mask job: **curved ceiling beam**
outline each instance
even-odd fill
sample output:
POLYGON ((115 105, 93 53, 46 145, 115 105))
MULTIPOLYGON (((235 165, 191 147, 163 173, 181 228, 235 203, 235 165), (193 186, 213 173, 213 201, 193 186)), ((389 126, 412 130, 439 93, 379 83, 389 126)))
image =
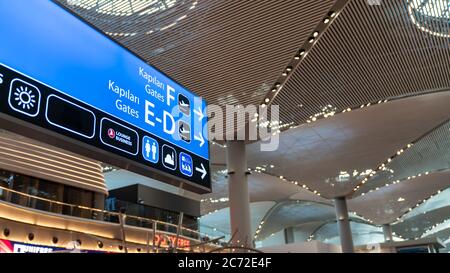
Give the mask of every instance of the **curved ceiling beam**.
MULTIPOLYGON (((313 204, 325 206, 332 208, 334 212, 334 207, 331 205, 327 203, 315 202, 311 201, 291 200, 283 200, 285 201, 280 201, 278 202, 268 210, 262 219, 260 224, 256 230, 254 235, 254 239, 257 240, 261 240, 261 238, 267 238, 267 233, 266 236, 261 237, 260 233, 263 231, 264 225, 268 223, 269 219, 277 209, 287 204, 297 204, 301 205, 308 204, 308 203, 313 204)), ((286 226, 281 228, 282 229, 288 226, 287 224, 286 226)), ((333 211, 333 216, 331 217, 334 217, 334 213, 333 211)))
MULTIPOLYGON (((448 119, 436 126, 430 130, 423 134, 413 141, 409 143, 399 150, 394 153, 384 161, 376 167, 353 188, 353 192, 348 193, 353 198, 360 196, 372 191, 373 190, 367 190, 367 188, 370 183, 370 181, 376 178, 377 173, 388 170, 389 166, 393 164, 404 156, 406 152, 414 151, 416 144, 420 145, 422 141, 425 145, 429 145, 428 144, 427 138, 437 138, 433 135, 436 133, 439 134, 443 134, 447 135, 450 128, 450 119, 448 119), (362 189, 366 189, 366 192, 362 191, 362 189)), ((450 168, 450 164, 447 168, 443 168, 438 170, 428 170, 422 174, 423 173, 416 173, 409 176, 407 180, 411 179, 411 177, 420 176, 424 174, 428 174, 431 172, 436 172, 444 170, 450 168)), ((384 185, 380 188, 394 184, 398 183, 402 180, 397 179, 390 183, 386 180, 384 185)), ((421 157, 420 159, 421 163, 425 160, 421 157)), ((448 138, 448 142, 450 143, 450 138, 448 138)), ((441 139, 445 137, 442 135, 441 139)), ((435 144, 434 140, 432 143, 435 144)))

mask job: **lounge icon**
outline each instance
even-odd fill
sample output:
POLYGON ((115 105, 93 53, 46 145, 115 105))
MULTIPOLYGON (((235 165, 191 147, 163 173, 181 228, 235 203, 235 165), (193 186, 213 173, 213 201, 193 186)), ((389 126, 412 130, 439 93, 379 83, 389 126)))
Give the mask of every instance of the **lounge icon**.
POLYGON ((191 156, 183 152, 180 152, 179 159, 180 169, 181 173, 187 176, 191 177, 193 174, 193 161, 191 156))
POLYGON ((165 144, 162 147, 162 162, 164 167, 171 170, 175 170, 177 166, 176 160, 177 154, 174 148, 171 147, 165 144))

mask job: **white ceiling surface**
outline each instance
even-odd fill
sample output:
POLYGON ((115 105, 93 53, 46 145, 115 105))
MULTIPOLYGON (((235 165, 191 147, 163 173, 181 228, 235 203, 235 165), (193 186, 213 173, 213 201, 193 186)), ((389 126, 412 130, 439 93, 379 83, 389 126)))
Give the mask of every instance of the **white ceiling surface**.
MULTIPOLYGON (((443 122, 450 118, 450 92, 440 92, 401 99, 341 114, 309 124, 304 125, 281 133, 279 149, 273 152, 261 152, 259 142, 248 145, 248 163, 250 167, 273 164, 274 168, 267 171, 277 176, 281 175, 288 179, 298 181, 321 193, 324 197, 334 197, 349 194, 353 188, 362 178, 356 179, 352 177, 346 182, 337 182, 336 179, 341 171, 346 171, 351 174, 355 169, 359 172, 375 168, 398 150, 443 122)), ((222 156, 212 153, 212 159, 222 156)))
POLYGON ((396 184, 391 185, 387 187, 383 187, 371 193, 349 200, 348 205, 349 209, 370 219, 376 224, 381 224, 395 222, 396 218, 407 212, 410 207, 414 207, 419 202, 440 190, 450 186, 450 170, 440 172, 432 173, 396 184), (400 200, 404 199, 404 201, 397 201, 400 200))
POLYGON ((312 202, 294 201, 289 201, 281 202, 274 206, 264 219, 264 223, 262 226, 261 231, 258 235, 259 239, 268 237, 272 234, 284 229, 288 227, 292 227, 311 222, 323 222, 335 219, 335 209, 331 205, 312 202))
MULTIPOLYGON (((270 175, 255 172, 248 176, 248 181, 250 197, 250 202, 275 201, 281 201, 291 199, 295 195, 295 199, 325 203, 329 203, 330 201, 314 194, 298 186, 270 175)), ((228 197, 228 181, 224 176, 222 179, 213 181, 213 193, 211 194, 202 195, 201 198, 210 198, 217 199, 221 197, 228 197)), ((202 214, 205 214, 209 212, 228 207, 228 202, 213 203, 207 202, 202 202, 202 214)))
MULTIPOLYGON (((207 229, 214 228, 221 232, 227 234, 231 234, 230 225, 229 208, 224 208, 219 210, 214 213, 206 215, 200 218, 200 231, 207 229)), ((261 221, 266 214, 276 203, 271 201, 267 201, 265 202, 259 202, 251 203, 250 207, 251 211, 251 228, 253 234, 259 225, 261 221)))
MULTIPOLYGON (((353 240, 354 245, 358 246, 359 245, 378 243, 384 242, 384 235, 382 229, 379 227, 375 227, 371 225, 363 223, 352 222, 350 223, 351 227, 353 240)), ((337 224, 335 223, 328 223, 323 226, 314 233, 314 239, 317 240, 332 244, 340 244, 340 239, 337 224)))

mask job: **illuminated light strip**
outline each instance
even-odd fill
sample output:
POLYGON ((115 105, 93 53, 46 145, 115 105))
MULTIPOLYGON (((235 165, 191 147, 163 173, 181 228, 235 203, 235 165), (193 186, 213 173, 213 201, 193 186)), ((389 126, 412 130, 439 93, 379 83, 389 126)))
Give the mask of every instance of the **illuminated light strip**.
POLYGON ((105 1, 100 4, 97 0, 90 0, 86 1, 76 0, 68 0, 68 4, 80 7, 87 10, 94 9, 97 13, 115 16, 130 16, 140 11, 139 15, 151 14, 159 11, 163 11, 174 6, 176 3, 176 1, 165 1, 166 5, 162 6, 158 6, 160 3, 160 1, 136 1, 122 0, 109 1, 105 1))
POLYGON ((104 33, 110 36, 114 36, 127 37, 132 37, 138 34, 136 33, 120 33, 110 32, 106 32, 104 33))
MULTIPOLYGON (((176 26, 178 22, 187 18, 188 16, 189 15, 185 14, 174 20, 172 23, 158 29, 152 29, 144 33, 147 35, 149 35, 159 30, 159 31, 163 31, 170 28, 176 26)), ((194 9, 196 6, 197 2, 194 2, 190 8, 188 9, 190 10, 194 9)), ((140 14, 141 15, 145 14, 145 11, 140 14)), ((174 1, 173 5, 175 5, 175 2, 177 1, 174 1)), ((169 9, 171 7, 170 5, 169 9)), ((146 10, 149 11, 151 10, 146 10)))
MULTIPOLYGON (((377 174, 377 170, 384 170, 385 167, 394 159, 402 154, 408 149, 412 147, 413 147, 414 144, 412 143, 408 143, 406 147, 402 148, 399 150, 392 156, 387 159, 377 167, 368 174, 370 175, 367 176, 361 181, 353 188, 353 192, 354 192, 358 191, 360 187, 364 184, 372 177, 377 174)), ((367 193, 366 191, 364 194, 367 193)))
MULTIPOLYGON (((337 114, 338 111, 336 110, 335 112, 331 112, 327 114, 324 114, 324 112, 320 112, 315 114, 312 116, 306 121, 308 124, 311 123, 318 121, 322 119, 332 117, 337 114)), ((347 108, 341 111, 341 113, 351 112, 351 111, 371 106, 372 105, 373 106, 379 104, 385 103, 389 101, 388 99, 383 99, 385 100, 380 100, 367 103, 360 106, 351 107, 347 107, 347 108)))
POLYGON ((432 235, 441 231, 449 228, 449 226, 440 227, 441 226, 445 224, 450 221, 450 219, 447 219, 443 221, 435 224, 428 229, 424 231, 420 237, 421 238, 423 237, 432 235), (435 230, 432 230, 438 228, 439 226, 439 229, 435 230))
MULTIPOLYGON (((56 168, 54 169, 50 169, 53 172, 59 173, 76 178, 91 182, 95 184, 99 184, 104 185, 104 179, 98 179, 90 180, 89 178, 85 178, 84 173, 67 169, 60 166, 42 162, 42 161, 37 160, 28 158, 29 157, 24 157, 16 155, 11 155, 10 153, 6 153, 0 150, 0 154, 2 154, 6 156, 1 159, 0 158, 0 163, 4 162, 1 160, 13 161, 22 164, 35 167, 41 168, 45 168, 46 166, 56 168), (25 161, 29 161, 33 162, 38 163, 37 165, 33 165, 32 163, 25 162, 25 161), (19 161, 16 159, 20 159, 25 160, 23 161, 19 161), (80 174, 82 176, 77 176, 74 174, 80 174), (63 172, 56 170, 55 170, 56 169, 62 170, 63 172)), ((43 159, 45 158, 39 157, 37 157, 43 159)))
POLYGON ((175 26, 176 24, 177 26, 177 22, 176 21, 170 24, 160 28, 160 29, 158 30, 163 31, 170 28, 175 26))
POLYGON ((14 141, 4 138, 3 139, 0 135, 0 139, 2 139, 9 142, 8 144, 12 146, 17 147, 21 149, 25 149, 27 148, 23 146, 29 146, 34 148, 31 148, 34 152, 39 153, 45 156, 49 154, 56 157, 57 155, 61 155, 61 159, 71 164, 78 165, 82 167, 87 168, 91 170, 96 173, 98 171, 102 172, 101 171, 101 164, 95 161, 90 161, 84 160, 81 158, 69 155, 58 151, 45 148, 25 142, 19 141, 14 141), (84 161, 90 165, 86 165, 79 162, 80 161, 84 161), (73 161, 72 161, 68 158, 73 158, 73 161), (42 150, 44 151, 39 151, 42 150))
MULTIPOLYGON (((285 202, 279 202, 271 201, 276 203, 266 212, 257 228, 253 237, 255 241, 258 237, 258 235, 261 231, 265 222, 272 212, 278 205, 289 202, 290 203, 299 203, 301 200, 297 200, 292 199, 285 202)), ((320 202, 310 201, 303 200, 301 201, 306 202, 313 202, 319 204, 320 204, 320 202)), ((269 237, 273 235, 273 234, 269 236, 269 237)))
MULTIPOLYGON (((440 128, 443 128, 444 125, 448 123, 448 119, 437 126, 427 132, 416 139, 412 142, 408 144, 404 148, 397 151, 394 155, 390 157, 384 162, 375 169, 379 169, 384 167, 388 165, 393 160, 398 156, 399 156, 410 148, 416 143, 418 143, 424 139, 428 136, 434 131, 440 128)), ((353 193, 360 189, 361 184, 365 184, 370 178, 371 177, 366 177, 353 189, 353 193)), ((423 174, 427 175, 431 172, 428 171, 423 174)), ((365 195, 365 193, 362 193, 361 196, 365 195)), ((397 184, 398 183, 400 181, 396 180, 397 184)), ((378 187, 375 190, 381 189, 378 187)), ((376 170, 375 172, 372 176, 376 174, 376 170)), ((368 191, 372 193, 373 190, 368 191)), ((384 187, 383 185, 381 188, 384 187)))
POLYGON ((446 187, 448 188, 441 189, 436 192, 432 194, 428 197, 420 201, 411 207, 408 208, 407 211, 402 214, 398 217, 397 218, 395 222, 393 222, 393 224, 397 224, 403 222, 405 217, 411 212, 415 209, 419 207, 425 203, 432 198, 439 194, 445 190, 450 188, 450 187, 446 187))
POLYGON ((100 164, 95 161, 90 161, 86 159, 68 154, 55 150, 40 146, 27 142, 16 140, 10 138, 6 138, 0 135, 0 139, 1 139, 12 142, 18 143, 38 149, 58 154, 62 155, 65 157, 73 158, 76 162, 83 161, 90 165, 81 165, 93 169, 95 165, 100 170, 102 169, 101 168, 100 164))
MULTIPOLYGON (((69 172, 73 172, 73 169, 78 169, 81 171, 91 172, 78 167, 67 163, 64 163, 56 160, 40 156, 32 154, 22 151, 9 148, 2 146, 4 147, 0 147, 0 151, 4 150, 9 151, 15 153, 13 154, 7 154, 14 158, 14 154, 21 154, 30 158, 30 157, 43 160, 44 161, 49 161, 53 163, 57 163, 58 164, 67 166, 70 169, 66 169, 60 166, 56 167, 58 168, 69 172)), ((86 176, 90 177, 94 179, 99 179, 104 182, 104 177, 101 172, 97 173, 96 172, 96 176, 89 174, 83 172, 83 175, 86 176)), ((48 164, 41 161, 39 162, 46 165, 48 165, 48 164)), ((0 161, 1 163, 1 158, 0 161)))
MULTIPOLYGON (((22 218, 18 217, 11 217, 7 216, 3 218, 6 219, 11 220, 34 226, 55 229, 63 231, 72 231, 77 232, 84 235, 91 236, 97 236, 101 238, 101 240, 109 240, 114 241, 111 243, 116 243, 120 244, 122 242, 115 242, 120 238, 116 238, 112 235, 110 235, 96 231, 93 231, 89 229, 82 229, 71 226, 69 229, 65 226, 59 226, 54 223, 47 221, 27 221, 22 218)), ((144 240, 133 240, 127 239, 125 244, 135 244, 140 245, 147 246, 147 242, 144 240)), ((196 242, 200 242, 198 239, 187 237, 183 235, 178 236, 183 239, 196 242)), ((158 230, 157 234, 162 235, 175 236, 175 234, 166 232, 162 230, 158 230)), ((65 216, 68 218, 61 217, 61 220, 70 221, 74 221, 68 217, 74 217, 72 216, 65 216)), ((119 225, 107 222, 102 222, 103 224, 108 225, 119 225)), ((129 226, 127 224, 126 228, 132 228, 139 229, 139 227, 129 226)), ((37 213, 46 216, 51 216, 41 213, 37 213)), ((178 249, 188 248, 186 247, 180 247, 178 249)), ((165 244, 161 246, 169 246, 165 244)), ((169 224, 168 222, 164 224, 169 224)), ((106 229, 110 227, 105 227, 106 229)))
MULTIPOLYGON (((12 161, 16 163, 24 165, 28 165, 29 167, 33 167, 39 169, 43 169, 47 171, 50 171, 50 173, 45 173, 45 175, 49 176, 50 177, 54 177, 60 179, 64 181, 69 181, 73 183, 75 185, 79 185, 79 184, 88 186, 89 187, 93 187, 98 189, 102 191, 102 193, 108 192, 107 189, 104 184, 101 186, 95 185, 100 183, 94 181, 90 181, 91 183, 80 182, 79 180, 73 180, 67 177, 59 176, 51 173, 51 172, 62 173, 60 174, 66 175, 68 175, 67 174, 56 171, 43 167, 34 165, 20 161, 11 159, 7 159, 8 161, 12 161)), ((11 164, 3 162, 0 164, 11 166, 11 167, 24 169, 23 167, 19 167, 15 164, 11 164)), ((29 171, 29 168, 24 170, 29 171)), ((80 177, 74 177, 80 179, 80 177)), ((58 182, 62 184, 64 183, 58 182)))
MULTIPOLYGON (((372 220, 359 215, 355 212, 349 211, 349 214, 352 214, 357 217, 353 217, 355 218, 359 217, 360 218, 366 222, 365 224, 369 224, 375 227, 381 227, 381 225, 374 225, 372 220)), ((256 240, 265 222, 264 220, 267 218, 264 218, 263 221, 261 221, 255 232, 254 239, 256 240)), ((312 240, 314 238, 315 232, 312 232, 314 233, 310 235, 307 240, 308 242, 312 240)), ((337 220, 334 219, 330 222, 333 223, 337 221, 337 220)), ((326 221, 323 223, 326 224, 331 223, 326 221)), ((301 201, 299 200, 294 200, 298 203, 301 201)), ((356 219, 354 220, 358 220, 360 219, 356 219)), ((292 201, 294 201, 293 199, 292 201)), ((321 226, 323 226, 322 224, 321 226)))
MULTIPOLYGON (((310 236, 308 237, 306 241, 309 242, 312 240, 323 227, 330 224, 334 224, 338 222, 338 220, 337 219, 334 219, 330 220, 326 220, 321 222, 321 224, 316 227, 315 228, 312 232, 310 236)), ((349 210, 349 214, 352 214, 362 218, 364 221, 355 217, 353 218, 355 219, 349 218, 349 221, 351 221, 355 223, 362 224, 370 226, 377 228, 381 228, 383 226, 377 225, 375 225, 371 222, 367 223, 368 221, 363 217, 359 216, 354 212, 350 212, 349 210)))
POLYGON ((313 190, 305 184, 301 184, 297 181, 291 180, 286 179, 284 176, 279 176, 266 172, 265 172, 260 169, 254 169, 248 168, 249 171, 253 171, 257 173, 261 173, 275 177, 278 177, 280 180, 291 183, 292 184, 297 185, 302 188, 318 196, 321 196, 321 193, 316 190, 313 190))
MULTIPOLYGON (((107 211, 95 208, 88 207, 79 205, 70 204, 41 197, 32 195, 0 186, 0 189, 13 193, 35 199, 40 200, 59 205, 63 205, 69 207, 78 208, 97 212, 111 215, 120 216, 120 213, 107 211)), ((128 218, 136 219, 147 222, 152 223, 159 224, 167 226, 178 227, 178 225, 170 223, 157 220, 130 215, 124 215, 128 218)), ((66 226, 59 227, 55 225, 43 224, 49 221, 44 221, 37 218, 38 221, 27 221, 20 217, 18 221, 32 225, 38 225, 52 228, 65 229, 66 226)), ((21 210, 26 210, 30 214, 34 214, 34 213, 52 217, 54 215, 46 214, 45 211, 34 212, 35 209, 31 210, 29 209, 17 208, 21 210)), ((188 228, 182 227, 182 229, 193 233, 199 235, 208 236, 207 234, 194 230, 188 228)), ((23 207, 16 204, 3 201, 0 201, 0 205, 5 205, 16 208, 16 206, 23 207)), ((68 215, 61 215, 62 220, 71 220, 64 217, 70 217, 75 218, 79 221, 84 219, 68 215)), ((179 237, 194 241, 199 241, 197 239, 181 235, 179 237)), ((9 214, 4 216, 6 220, 7 219, 12 220, 16 219, 9 214)), ((116 239, 116 238, 107 236, 103 234, 101 236, 108 239, 116 239)), ((174 234, 159 230, 159 233, 163 233, 171 235, 174 234)), ((110 222, 99 221, 106 224, 115 224, 110 222)), ((135 241, 134 243, 143 244, 139 242, 135 241)), ((134 228, 138 228, 140 227, 129 226, 134 228)), ((79 232, 86 233, 86 232, 75 230, 79 232)), ((130 242, 134 241, 127 241, 130 242)))
MULTIPOLYGON (((87 189, 92 191, 92 188, 97 188, 101 193, 106 194, 108 192, 106 188, 91 184, 82 182, 75 181, 70 179, 55 175, 46 173, 45 175, 56 179, 61 179, 71 183, 67 183, 71 186, 77 186, 83 189, 87 189), (88 188, 82 186, 83 185, 84 185, 88 187, 88 188)), ((2 163, 2 165, 10 166, 13 167, 17 168, 17 165, 13 164, 6 163, 2 163)), ((23 170, 27 171, 30 169, 19 167, 19 169, 23 169, 23 170)), ((57 182, 55 183, 65 184, 67 184, 62 182, 57 182)))
POLYGON ((290 78, 294 71, 298 68, 309 52, 321 37, 323 33, 325 33, 331 24, 350 1, 346 0, 342 0, 341 2, 345 2, 339 10, 335 4, 314 30, 302 47, 298 50, 296 54, 291 60, 287 67, 282 71, 281 75, 274 84, 270 92, 266 96, 263 103, 260 104, 260 107, 265 107, 269 105, 275 98, 277 94, 281 91, 285 84, 290 78))
POLYGON ((216 145, 222 148, 226 148, 228 146, 226 144, 224 145, 218 143, 214 141, 209 141, 214 145, 216 145))
POLYGON ((227 197, 223 197, 215 199, 213 198, 209 198, 201 199, 200 202, 204 202, 217 203, 225 203, 229 201, 229 198, 227 197))
MULTIPOLYGON (((391 185, 397 184, 402 182, 412 180, 419 177, 428 175, 432 173, 436 173, 448 170, 448 168, 443 168, 445 169, 438 169, 430 171, 422 172, 424 173, 419 173, 415 175, 406 177, 407 178, 398 179, 387 183, 378 189, 378 190, 382 188, 387 187, 391 185)), ((368 193, 370 193, 377 190, 375 190, 372 189, 367 192, 364 192, 360 194, 362 196, 368 193)))

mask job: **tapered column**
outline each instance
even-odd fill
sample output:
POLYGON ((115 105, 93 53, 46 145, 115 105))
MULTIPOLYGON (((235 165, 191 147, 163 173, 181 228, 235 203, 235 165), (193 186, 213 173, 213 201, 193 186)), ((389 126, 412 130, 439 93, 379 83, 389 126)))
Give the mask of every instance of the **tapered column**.
POLYGON ((346 199, 346 197, 338 197, 334 200, 335 202, 336 214, 339 233, 341 243, 342 253, 353 253, 354 249, 351 230, 348 214, 346 199))
POLYGON ((250 203, 247 179, 247 174, 246 149, 244 141, 227 141, 227 167, 228 171, 229 193, 230 218, 231 226, 231 235, 235 234, 232 241, 234 245, 249 247, 253 247, 253 240, 251 232, 250 217, 250 203))
POLYGON ((384 237, 386 242, 392 242, 393 240, 392 228, 390 224, 383 224, 382 228, 383 228, 384 237))
POLYGON ((285 228, 284 231, 285 242, 286 244, 290 244, 295 242, 294 229, 293 227, 287 227, 289 228, 285 228))

